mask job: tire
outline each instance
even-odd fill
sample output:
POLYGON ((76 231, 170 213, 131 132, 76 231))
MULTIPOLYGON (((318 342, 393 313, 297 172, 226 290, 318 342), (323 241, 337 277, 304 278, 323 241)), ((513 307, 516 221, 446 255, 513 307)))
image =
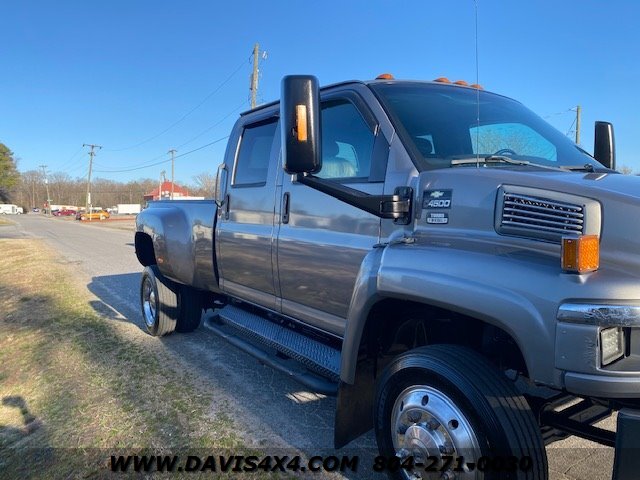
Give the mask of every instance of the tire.
MULTIPOLYGON (((507 378, 483 357, 471 349, 454 345, 433 345, 415 349, 400 355, 387 367, 378 381, 374 411, 374 424, 380 455, 388 461, 396 457, 400 462, 413 460, 429 466, 432 455, 441 460, 443 455, 462 457, 465 465, 474 464, 476 468, 457 472, 450 469, 439 478, 440 472, 433 474, 437 478, 546 480, 548 476, 547 456, 537 423, 526 401, 507 378), (481 473, 479 461, 483 464, 481 473)), ((390 478, 418 478, 409 470, 399 468, 389 472, 390 478)), ((414 471, 425 476, 428 472, 423 467, 414 471)))
POLYGON ((104 220, 106 217, 104 215, 100 215, 99 218, 99 220, 104 220))
POLYGON ((202 297, 200 291, 185 285, 179 287, 178 295, 179 315, 176 325, 176 331, 183 333, 191 332, 198 328, 200 324, 202 315, 202 297))
POLYGON ((145 267, 142 275, 140 293, 142 314, 144 322, 148 332, 152 335, 157 336, 163 336, 173 332, 175 330, 179 312, 178 305, 177 286, 170 281, 164 278, 158 270, 156 265, 145 267))

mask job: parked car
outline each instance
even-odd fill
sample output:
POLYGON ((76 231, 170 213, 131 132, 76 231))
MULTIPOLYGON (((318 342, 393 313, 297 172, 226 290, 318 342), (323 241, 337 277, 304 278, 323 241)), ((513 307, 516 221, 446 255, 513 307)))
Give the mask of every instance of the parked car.
POLYGON ((59 210, 54 213, 55 216, 72 216, 76 215, 77 212, 73 210, 65 209, 61 209, 63 210, 59 210))
POLYGON ((40 213, 40 209, 35 207, 33 209, 32 207, 32 212, 35 213, 40 213))
POLYGON ((83 220, 104 220, 109 218, 110 214, 104 210, 94 212, 90 213, 82 212, 76 215, 76 219, 83 220))

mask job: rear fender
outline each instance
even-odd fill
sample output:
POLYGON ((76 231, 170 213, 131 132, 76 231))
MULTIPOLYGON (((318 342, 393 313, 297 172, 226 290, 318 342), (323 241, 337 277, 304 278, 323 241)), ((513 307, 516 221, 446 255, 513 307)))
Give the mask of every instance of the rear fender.
POLYGON ((191 284, 194 278, 194 253, 191 238, 191 226, 187 224, 187 219, 183 210, 169 205, 159 205, 144 210, 136 217, 136 230, 149 236, 152 242, 158 269, 163 276, 184 284, 191 284))

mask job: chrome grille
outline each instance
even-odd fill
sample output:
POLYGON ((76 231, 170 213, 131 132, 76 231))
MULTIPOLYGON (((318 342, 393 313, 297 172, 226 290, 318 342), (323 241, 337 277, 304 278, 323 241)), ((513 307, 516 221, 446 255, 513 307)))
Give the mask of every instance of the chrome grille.
POLYGON ((504 192, 502 215, 500 226, 503 233, 516 233, 525 234, 528 230, 536 237, 535 233, 556 235, 571 234, 582 234, 584 230, 585 214, 583 206, 563 202, 540 197, 504 192))

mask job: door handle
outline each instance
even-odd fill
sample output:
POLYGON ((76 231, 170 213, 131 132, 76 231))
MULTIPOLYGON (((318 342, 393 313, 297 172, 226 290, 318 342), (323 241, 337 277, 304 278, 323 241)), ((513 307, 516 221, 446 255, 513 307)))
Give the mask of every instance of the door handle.
POLYGON ((283 198, 283 205, 282 220, 282 224, 287 224, 289 223, 290 201, 290 194, 289 192, 285 192, 283 198))
POLYGON ((228 194, 225 195, 224 206, 224 219, 227 220, 229 219, 230 203, 230 195, 228 194))

